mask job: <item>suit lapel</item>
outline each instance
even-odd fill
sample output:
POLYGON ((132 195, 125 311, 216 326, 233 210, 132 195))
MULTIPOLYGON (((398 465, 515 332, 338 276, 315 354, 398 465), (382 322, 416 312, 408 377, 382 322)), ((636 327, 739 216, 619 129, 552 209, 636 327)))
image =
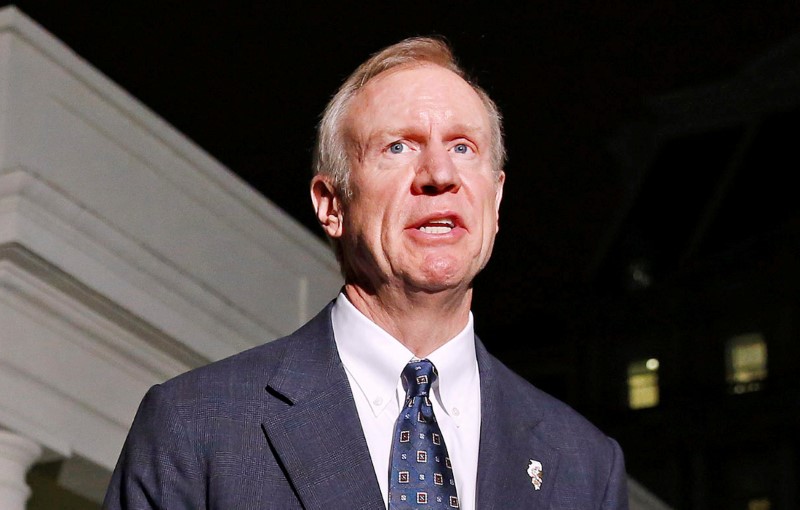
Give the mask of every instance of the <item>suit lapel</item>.
POLYGON ((347 377, 335 348, 328 307, 306 326, 293 335, 292 341, 288 344, 283 361, 267 387, 268 398, 266 418, 263 422, 263 427, 272 447, 283 466, 304 507, 308 510, 339 508, 383 510, 384 505, 347 377))
POLYGON ((522 400, 516 396, 520 383, 504 366, 487 352, 481 343, 477 340, 477 350, 481 387, 481 421, 480 446, 477 479, 477 508, 482 510, 511 508, 544 509, 548 508, 553 483, 547 483, 555 480, 560 454, 537 435, 537 426, 542 418, 540 410, 515 408, 522 400), (537 491, 527 470, 531 461, 539 461, 543 468, 541 488, 537 491))

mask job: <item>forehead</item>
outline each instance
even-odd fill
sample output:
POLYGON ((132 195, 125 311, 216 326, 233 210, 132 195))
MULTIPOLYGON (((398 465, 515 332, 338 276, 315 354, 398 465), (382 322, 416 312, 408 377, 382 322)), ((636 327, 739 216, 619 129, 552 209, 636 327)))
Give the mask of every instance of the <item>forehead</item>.
POLYGON ((412 67, 408 66, 390 69, 370 80, 353 99, 349 109, 348 122, 352 133, 358 137, 369 136, 378 131, 388 131, 410 129, 417 127, 429 129, 435 125, 447 127, 454 126, 488 134, 490 121, 485 105, 473 87, 452 71, 433 64, 426 64, 412 67))

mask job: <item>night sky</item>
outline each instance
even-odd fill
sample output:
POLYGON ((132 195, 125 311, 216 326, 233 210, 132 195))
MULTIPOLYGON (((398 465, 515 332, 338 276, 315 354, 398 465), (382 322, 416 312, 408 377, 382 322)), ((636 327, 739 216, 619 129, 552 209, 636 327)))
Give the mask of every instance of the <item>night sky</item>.
POLYGON ((611 135, 638 114, 642 98, 727 78, 780 42, 800 31, 800 3, 706 2, 638 1, 602 2, 436 2, 414 3, 346 2, 224 2, 216 1, 102 2, 21 0, 15 3, 21 10, 274 203, 321 237, 308 197, 311 152, 318 115, 341 81, 371 53, 406 36, 435 34, 447 37, 463 65, 496 100, 504 115, 509 157, 500 231, 492 261, 476 283, 476 327, 490 348, 510 339, 498 333, 535 318, 545 323, 569 297, 591 286, 592 276, 587 270, 629 184, 605 148, 611 135))

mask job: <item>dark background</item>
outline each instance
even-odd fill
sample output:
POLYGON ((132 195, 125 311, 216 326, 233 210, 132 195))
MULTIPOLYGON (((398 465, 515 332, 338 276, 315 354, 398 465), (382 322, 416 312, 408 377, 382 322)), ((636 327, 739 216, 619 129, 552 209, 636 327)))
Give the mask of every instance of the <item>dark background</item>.
POLYGON ((19 0, 16 5, 84 58, 317 235, 321 233, 313 217, 307 190, 315 125, 320 112, 341 81, 371 53, 408 35, 440 34, 450 39, 462 63, 493 96, 504 114, 509 155, 506 192, 501 211, 501 227, 494 258, 477 284, 475 308, 478 324, 489 344, 514 340, 490 335, 496 325, 525 324, 532 316, 547 315, 564 293, 584 292, 593 279, 599 247, 628 183, 605 149, 609 136, 634 114, 641 98, 726 77, 800 28, 799 3, 630 1, 614 2, 423 2, 419 3, 359 2, 216 2, 205 1, 116 2, 19 0))
MULTIPOLYGON (((678 507, 704 508, 709 488, 694 489, 677 458, 666 485, 663 474, 646 471, 647 460, 625 426, 638 421, 623 411, 625 398, 608 389, 592 394, 593 376, 624 379, 623 347, 599 368, 588 357, 607 353, 601 340, 617 335, 636 340, 643 330, 658 345, 653 331, 668 323, 673 332, 689 326, 700 339, 694 317, 685 318, 686 294, 673 290, 691 249, 672 254, 675 239, 703 231, 686 206, 707 204, 720 177, 699 164, 689 176, 684 162, 728 143, 723 133, 677 145, 683 160, 664 158, 645 187, 609 150, 619 132, 648 114, 642 104, 655 97, 728 79, 800 31, 800 2, 673 2, 664 0, 603 2, 471 2, 383 3, 353 2, 75 2, 19 0, 15 5, 246 182, 321 237, 309 200, 310 159, 318 115, 343 79, 371 53, 408 35, 445 35, 463 65, 495 99, 504 115, 509 157, 500 231, 492 261, 476 282, 474 308, 477 330, 488 348, 534 382, 574 405, 629 446, 633 474, 651 479, 659 495, 678 507), (650 274, 652 284, 672 280, 672 290, 626 299, 624 267, 632 261, 624 243, 633 243, 648 262, 673 261, 650 274)), ((760 179, 760 203, 747 202, 756 211, 778 198, 785 207, 763 224, 753 220, 739 241, 758 245, 773 224, 800 217, 789 178, 783 175, 760 179)), ((727 261, 736 267, 758 264, 756 248, 727 261)), ((796 130, 797 115, 778 124, 776 134, 796 130)), ((686 409, 678 398, 663 405, 678 414, 686 409)), ((719 253, 713 236, 705 240, 704 253, 719 253)), ((736 239, 737 222, 717 229, 736 239)), ((739 425, 748 428, 747 412, 739 425)))

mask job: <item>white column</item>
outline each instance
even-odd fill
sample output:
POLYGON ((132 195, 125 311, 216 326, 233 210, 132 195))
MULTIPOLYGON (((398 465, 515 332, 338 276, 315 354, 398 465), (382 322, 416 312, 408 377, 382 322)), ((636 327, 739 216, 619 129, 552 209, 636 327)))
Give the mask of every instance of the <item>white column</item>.
POLYGON ((9 431, 0 430, 0 510, 24 510, 31 491, 26 482, 26 473, 35 461, 40 457, 42 450, 41 446, 29 439, 9 431))

